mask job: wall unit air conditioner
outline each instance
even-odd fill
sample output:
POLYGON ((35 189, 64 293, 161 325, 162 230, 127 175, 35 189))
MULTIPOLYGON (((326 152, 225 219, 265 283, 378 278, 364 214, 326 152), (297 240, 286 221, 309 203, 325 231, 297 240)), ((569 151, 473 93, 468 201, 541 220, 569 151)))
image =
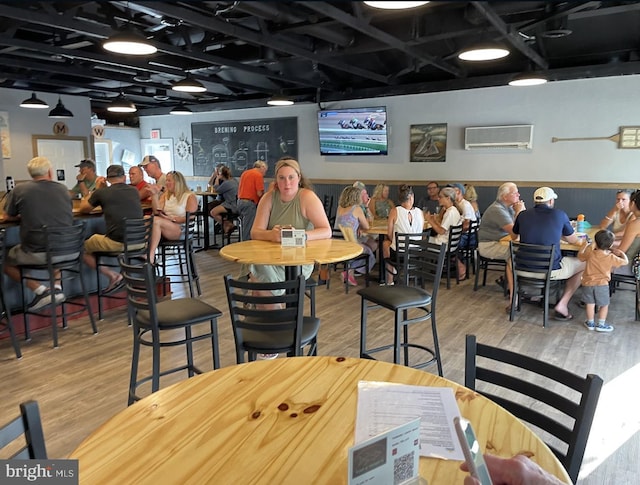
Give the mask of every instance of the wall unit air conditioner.
POLYGON ((469 150, 493 148, 501 148, 532 149, 533 125, 509 125, 505 126, 469 127, 465 128, 465 150, 469 150))

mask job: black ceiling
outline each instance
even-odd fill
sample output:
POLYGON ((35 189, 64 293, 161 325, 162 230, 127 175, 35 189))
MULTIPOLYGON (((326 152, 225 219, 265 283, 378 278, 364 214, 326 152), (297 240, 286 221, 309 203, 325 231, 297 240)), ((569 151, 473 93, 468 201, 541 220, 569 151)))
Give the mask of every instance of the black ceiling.
POLYGON ((202 111, 262 106, 274 93, 290 96, 299 102, 322 103, 339 100, 505 85, 514 75, 530 69, 545 71, 550 80, 560 80, 640 73, 640 1, 543 2, 539 1, 492 1, 488 2, 434 1, 422 7, 401 11, 383 11, 350 1, 243 1, 231 2, 197 1, 168 2, 104 1, 84 2, 19 0, 0 3, 0 87, 88 96, 95 114, 110 119, 104 108, 122 91, 138 106, 138 114, 160 114, 185 101, 193 111, 202 111), (125 25, 140 30, 158 49, 157 53, 144 58, 108 53, 100 43, 125 25), (467 45, 489 40, 503 42, 512 52, 506 59, 483 63, 460 62, 456 54, 467 45), (208 88, 204 94, 179 93, 170 89, 173 83, 183 78, 188 71, 208 88))

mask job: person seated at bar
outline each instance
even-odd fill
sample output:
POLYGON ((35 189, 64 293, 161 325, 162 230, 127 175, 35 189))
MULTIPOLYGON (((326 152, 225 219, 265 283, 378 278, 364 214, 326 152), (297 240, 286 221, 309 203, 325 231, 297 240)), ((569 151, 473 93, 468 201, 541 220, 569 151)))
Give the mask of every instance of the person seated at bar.
POLYGON ((142 204, 150 204, 152 194, 149 188, 150 184, 144 180, 144 174, 142 169, 138 166, 132 166, 129 170, 129 177, 131 186, 135 187, 139 194, 139 198, 142 204))
POLYGON ((611 226, 610 230, 614 233, 616 239, 621 239, 624 233, 627 223, 635 219, 636 216, 633 213, 630 208, 630 198, 631 192, 628 190, 618 190, 616 194, 616 203, 608 212, 600 222, 600 229, 607 229, 611 226))
POLYGON ((211 216, 217 223, 222 224, 224 233, 227 234, 233 231, 235 227, 231 221, 227 220, 223 223, 222 214, 231 213, 237 213, 237 205, 238 183, 236 179, 232 176, 231 171, 228 167, 224 166, 220 168, 220 174, 217 180, 219 185, 214 186, 214 189, 223 201, 209 212, 211 216))
MULTIPOLYGON (((55 181, 52 164, 47 157, 36 157, 27 162, 27 169, 33 180, 17 186, 8 194, 4 212, 0 222, 20 222, 20 243, 8 250, 5 266, 5 272, 13 281, 20 282, 20 265, 39 264, 46 264, 46 244, 41 228, 45 225, 52 227, 65 227, 73 225, 72 201, 65 186, 55 181)), ((35 280, 26 278, 26 286, 36 295, 27 307, 32 311, 51 305, 51 289, 35 280)), ((53 291, 56 303, 62 303, 65 299, 59 280, 59 275, 54 275, 57 281, 53 291)))
POLYGON ((437 214, 440 212, 439 195, 439 191, 440 189, 438 183, 434 181, 432 181, 427 184, 427 197, 420 199, 418 205, 425 213, 429 212, 433 214, 437 214))
MULTIPOLYGON (((375 263, 375 257, 372 248, 366 243, 369 238, 361 236, 361 231, 369 229, 369 224, 360 206, 361 194, 361 190, 356 187, 350 186, 346 186, 343 190, 339 199, 336 215, 336 227, 341 226, 346 226, 351 228, 354 234, 358 239, 365 253, 369 254, 369 270, 371 270, 375 263)), ((342 274, 343 282, 347 281, 350 286, 357 286, 357 281, 355 278, 353 269, 350 269, 342 274)), ((357 271, 362 274, 366 273, 366 268, 360 266, 357 271)))
POLYGON ((80 169, 76 177, 77 183, 70 191, 72 198, 76 198, 83 197, 91 193, 96 187, 96 182, 97 178, 95 162, 89 159, 86 159, 74 166, 80 169))
POLYGON ((180 172, 172 171, 166 174, 166 190, 162 191, 159 184, 151 185, 152 197, 152 204, 154 215, 153 227, 149 245, 151 263, 155 262, 155 253, 161 238, 172 240, 177 240, 184 236, 186 220, 186 212, 193 213, 197 211, 198 203, 195 194, 189 190, 184 176, 180 172))
MULTIPOLYGON (((353 186, 361 190, 361 199, 360 206, 364 214, 370 225, 374 222, 374 217, 372 213, 369 209, 370 198, 367 190, 365 184, 359 181, 355 181, 353 186)), ((375 238, 367 236, 365 243, 375 252, 378 246, 378 244, 375 238)))
MULTIPOLYGON (((101 206, 104 215, 106 226, 106 234, 94 234, 85 241, 83 259, 89 268, 96 269, 96 263, 95 252, 115 252, 124 250, 124 228, 123 219, 137 219, 142 218, 143 214, 139 193, 135 187, 126 184, 126 179, 124 169, 121 165, 110 165, 107 169, 107 177, 98 177, 95 190, 91 195, 82 198, 79 209, 81 213, 90 213, 96 206, 101 206)), ((114 294, 123 289, 125 283, 122 275, 108 267, 100 266, 100 272, 108 278, 109 284, 102 293, 106 295, 114 294)), ((140 167, 131 167, 136 168, 140 171, 140 167)))
POLYGON ((159 186, 160 188, 164 188, 166 185, 166 175, 162 171, 161 165, 159 160, 155 156, 151 155, 147 155, 139 165, 143 168, 147 175, 155 180, 155 185, 159 186))
POLYGON ((369 210, 375 219, 387 219, 391 210, 396 206, 390 198, 389 200, 389 186, 385 184, 378 184, 375 188, 372 197, 369 202, 368 206, 369 210))
MULTIPOLYGON (((399 249, 396 246, 396 233, 422 233, 424 229, 424 215, 421 209, 414 207, 414 194, 412 186, 406 184, 402 184, 399 189, 399 199, 400 205, 392 209, 389 215, 387 229, 387 236, 383 244, 383 258, 387 259, 391 258, 396 259, 396 253, 399 249)), ((394 285, 394 277, 397 273, 397 269, 390 264, 386 264, 386 285, 394 285)))
POLYGON ((440 190, 439 199, 441 210, 441 214, 435 214, 429 213, 425 214, 425 219, 431 226, 432 234, 429 238, 429 242, 440 245, 443 243, 448 244, 449 234, 450 227, 462 224, 462 217, 456 205, 456 191, 451 187, 445 187, 440 190))
MULTIPOLYGON (((518 238, 513 232, 513 226, 515 219, 520 212, 526 209, 524 202, 520 198, 517 185, 511 182, 505 182, 498 188, 496 200, 485 210, 478 232, 478 251, 481 257, 508 262, 510 255, 509 246, 500 242, 502 238, 508 235, 513 239, 518 238)), ((510 295, 513 289, 513 281, 511 271, 506 269, 506 283, 510 295)), ((496 282, 504 287, 504 280, 501 276, 496 282)))
MULTIPOLYGON (((534 209, 520 212, 516 218, 512 231, 515 236, 519 235, 522 243, 550 246, 555 245, 555 252, 550 280, 566 280, 564 291, 554 308, 555 312, 554 319, 562 321, 567 321, 573 318, 568 307, 569 302, 576 290, 580 287, 582 274, 586 263, 579 261, 577 257, 562 256, 560 248, 560 239, 572 244, 581 244, 565 212, 554 207, 557 194, 549 187, 540 187, 534 193, 534 209)), ((510 297, 513 298, 513 291, 510 297)))

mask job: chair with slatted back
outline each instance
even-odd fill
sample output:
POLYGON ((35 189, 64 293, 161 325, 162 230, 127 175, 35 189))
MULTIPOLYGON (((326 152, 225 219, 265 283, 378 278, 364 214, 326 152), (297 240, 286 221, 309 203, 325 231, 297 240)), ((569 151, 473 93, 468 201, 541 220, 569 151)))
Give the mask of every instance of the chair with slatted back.
POLYGON ((474 221, 470 221, 468 229, 464 231, 459 244, 458 254, 460 258, 465 264, 465 271, 468 276, 471 269, 475 276, 476 270, 476 254, 478 246, 478 231, 480 222, 478 219, 474 221))
POLYGON ((510 257, 512 262, 513 290, 513 295, 509 319, 513 321, 516 311, 520 311, 522 300, 539 299, 543 309, 543 327, 546 327, 548 319, 551 290, 559 287, 559 282, 550 280, 555 250, 555 245, 548 246, 522 243, 510 241, 510 257))
POLYGON ((1 307, 0 312, 0 328, 2 328, 1 332, 8 331, 16 357, 20 359, 22 356, 20 348, 13 323, 10 309, 7 305, 4 296, 4 264, 6 256, 5 235, 5 230, 0 228, 0 303, 1 307))
MULTIPOLYGON (((169 274, 170 284, 179 283, 187 283, 190 297, 195 297, 194 287, 194 283, 199 297, 201 293, 200 283, 194 256, 193 238, 195 229, 195 217, 189 212, 185 212, 186 222, 182 237, 176 240, 170 240, 162 239, 159 244, 158 248, 161 255, 161 275, 164 282, 169 274), (177 268, 170 273, 166 270, 170 267, 177 268)), ((162 288, 166 288, 165 284, 162 288)))
POLYGON ((334 195, 323 195, 323 207, 329 221, 331 227, 334 227, 336 217, 333 213, 334 195))
POLYGON ((571 479, 575 484, 579 472, 603 382, 599 376, 592 374, 582 377, 549 363, 508 350, 477 343, 475 335, 466 335, 465 386, 483 395, 534 427, 562 463, 571 479))
POLYGON ((36 401, 28 401, 20 404, 20 415, 9 422, 0 427, 0 450, 9 449, 14 450, 12 455, 8 458, 13 459, 27 460, 30 459, 47 459, 47 455, 45 442, 39 409, 36 401), (19 446, 16 452, 14 445, 19 446), (19 440, 20 444, 16 445, 19 440))
POLYGON ((373 359, 372 354, 387 350, 393 350, 393 363, 400 364, 400 350, 404 348, 403 365, 421 369, 436 362, 439 376, 443 375, 436 322, 436 301, 446 254, 445 244, 439 245, 429 243, 427 238, 412 239, 412 235, 404 235, 401 247, 405 247, 402 274, 404 283, 390 286, 373 286, 357 291, 361 298, 361 320, 360 357, 373 359), (367 348, 367 317, 369 310, 383 308, 394 312, 394 342, 374 348, 367 348), (433 340, 433 347, 409 340, 409 326, 430 320, 433 340), (412 348, 424 351, 432 357, 423 362, 410 364, 409 352, 412 348), (429 282, 429 289, 424 288, 429 282))
POLYGON ((67 297, 63 302, 56 301, 55 293, 51 290, 50 305, 37 310, 26 308, 25 297, 25 284, 21 285, 22 294, 24 327, 26 340, 30 340, 30 330, 29 315, 33 314, 42 317, 49 317, 51 321, 53 342, 53 347, 58 348, 58 317, 61 317, 63 329, 68 327, 67 320, 69 316, 87 312, 94 335, 98 332, 83 275, 83 258, 85 227, 84 222, 75 222, 73 226, 55 227, 44 226, 40 229, 44 235, 46 255, 46 264, 25 264, 19 265, 21 281, 25 280, 27 272, 36 272, 29 275, 31 279, 48 283, 49 288, 54 288, 56 283, 60 284, 67 297), (78 279, 82 300, 68 298, 74 289, 67 285, 78 279))
MULTIPOLYGON (((220 367, 219 360, 217 320, 223 314, 220 310, 196 298, 180 298, 157 301, 155 272, 152 264, 148 262, 132 264, 126 263, 122 254, 119 261, 126 284, 129 320, 132 324, 134 336, 128 405, 141 398, 137 394, 138 386, 151 381, 151 393, 159 390, 161 377, 185 371, 189 378, 202 372, 194 363, 193 343, 202 340, 209 340, 212 348, 212 368, 216 369, 220 367), (161 369, 161 348, 184 346, 186 353, 186 363, 169 368, 165 366, 161 369), (142 346, 152 347, 152 368, 151 373, 142 377, 138 376, 140 352, 142 346), (195 329, 201 329, 198 334, 194 336, 195 329)), ((168 356, 170 362, 175 362, 175 354, 168 356)))
POLYGON ((126 298, 122 293, 124 289, 123 287, 121 292, 117 292, 107 294, 101 291, 101 279, 100 267, 105 266, 113 268, 119 268, 118 255, 123 254, 127 263, 133 260, 148 260, 148 256, 149 248, 148 244, 153 226, 153 216, 144 218, 123 219, 123 251, 98 251, 93 253, 96 263, 97 294, 98 312, 98 317, 101 321, 103 317, 103 307, 102 298, 118 299, 122 300, 126 298))
MULTIPOLYGON (((371 263, 371 254, 365 251, 363 251, 360 255, 347 261, 336 263, 336 268, 342 266, 344 272, 348 272, 350 270, 357 270, 361 269, 365 271, 365 286, 369 286, 369 275, 371 263)), ((344 240, 360 244, 354 232, 352 227, 343 225, 338 225, 344 240)), ((345 293, 349 293, 349 284, 347 279, 344 279, 345 293)))
POLYGON ((640 281, 633 275, 622 274, 616 273, 612 273, 610 283, 609 282, 610 295, 612 295, 619 289, 621 284, 627 284, 632 286, 635 293, 635 321, 640 321, 640 281))
POLYGON ((283 282, 268 283, 234 280, 227 274, 224 279, 236 349, 237 364, 245 362, 245 351, 249 361, 254 361, 259 353, 269 354, 285 353, 289 356, 303 356, 305 347, 309 348, 307 355, 317 355, 317 336, 321 320, 317 318, 304 315, 304 300, 305 280, 303 275, 299 275, 296 279, 283 282))
POLYGON ((461 225, 449 227, 449 231, 447 249, 447 255, 445 259, 445 266, 444 270, 446 274, 447 285, 447 289, 450 289, 450 283, 452 267, 455 272, 456 282, 458 285, 460 281, 460 276, 458 270, 457 260, 458 254, 458 247, 463 231, 463 226, 461 225))
POLYGON ((395 251, 389 258, 385 258, 382 265, 383 271, 383 281, 386 281, 386 274, 389 270, 388 268, 392 269, 394 273, 393 278, 394 282, 398 281, 402 281, 403 277, 402 271, 404 266, 404 261, 405 241, 409 239, 428 239, 429 235, 426 231, 419 233, 394 233, 395 241, 395 251))

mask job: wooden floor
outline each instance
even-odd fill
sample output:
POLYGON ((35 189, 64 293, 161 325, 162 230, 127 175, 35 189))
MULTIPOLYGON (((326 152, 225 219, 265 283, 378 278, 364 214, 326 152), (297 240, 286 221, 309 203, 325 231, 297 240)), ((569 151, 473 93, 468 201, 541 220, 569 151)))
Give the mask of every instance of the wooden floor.
MULTIPOLYGON (((572 305, 575 320, 566 323, 553 321, 543 330, 541 309, 527 305, 512 323, 503 311, 506 304, 500 288, 493 283, 474 293, 473 282, 468 280, 448 290, 442 285, 438 296, 437 315, 445 378, 464 383, 464 338, 467 333, 475 333, 480 342, 500 346, 543 359, 583 375, 590 372, 599 374, 605 382, 579 481, 583 484, 629 484, 638 482, 640 447, 640 415, 637 411, 637 385, 640 380, 640 324, 633 321, 633 291, 619 291, 613 297, 610 315, 615 331, 609 335, 589 332, 582 326, 583 311, 572 305)), ((0 340, 0 372, 3 390, 0 402, 0 421, 5 422, 18 413, 18 403, 33 398, 40 404, 49 456, 53 458, 65 457, 90 433, 106 420, 126 407, 131 348, 131 330, 127 326, 125 309, 110 310, 103 321, 98 322, 100 333, 94 336, 86 319, 72 321, 67 330, 60 332, 60 347, 52 350, 50 329, 36 332, 31 342, 23 342, 23 359, 16 360, 8 340, 0 340)), ((323 355, 359 356, 359 298, 353 289, 345 296, 339 274, 333 273, 331 289, 317 288, 317 312, 322 322, 319 337, 319 353, 323 355)), ((197 253, 197 263, 202 277, 203 299, 222 310, 224 315, 219 322, 222 366, 235 365, 234 349, 222 276, 227 273, 237 275, 239 267, 220 258, 215 250, 197 253)), ((390 312, 378 311, 369 319, 373 338, 380 341, 390 339, 390 312)), ((200 343, 196 354, 203 368, 211 370, 211 359, 204 343, 200 343)), ((421 338, 420 333, 412 329, 412 338, 421 338)), ((142 360, 142 369, 148 368, 149 360, 142 360)), ((182 352, 176 349, 175 358, 182 358, 182 352)))

